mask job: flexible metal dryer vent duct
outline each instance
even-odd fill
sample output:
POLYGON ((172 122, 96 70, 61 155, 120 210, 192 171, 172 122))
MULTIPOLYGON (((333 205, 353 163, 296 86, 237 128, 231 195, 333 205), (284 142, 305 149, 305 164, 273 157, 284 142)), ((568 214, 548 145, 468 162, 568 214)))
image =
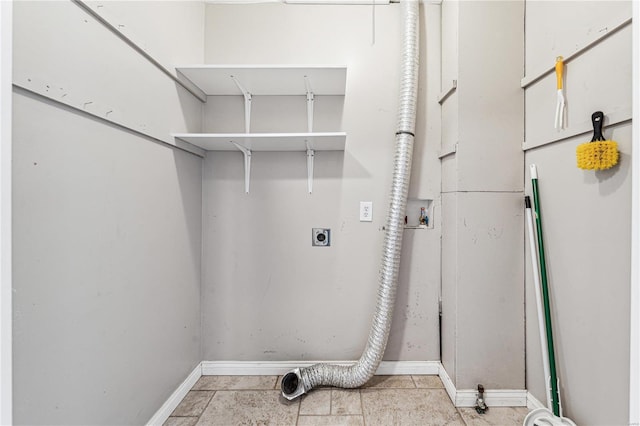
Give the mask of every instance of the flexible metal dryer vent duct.
POLYGON ((331 386, 345 388, 356 388, 365 384, 375 373, 382 359, 388 339, 395 301, 403 235, 404 221, 411 170, 416 112, 419 61, 418 50, 418 15, 419 5, 417 0, 403 0, 401 4, 404 23, 403 38, 402 64, 396 145, 389 211, 387 219, 379 281, 377 305, 366 347, 357 363, 347 366, 341 365, 319 364, 304 368, 295 369, 286 374, 282 381, 282 393, 285 398, 291 400, 319 386, 331 386))

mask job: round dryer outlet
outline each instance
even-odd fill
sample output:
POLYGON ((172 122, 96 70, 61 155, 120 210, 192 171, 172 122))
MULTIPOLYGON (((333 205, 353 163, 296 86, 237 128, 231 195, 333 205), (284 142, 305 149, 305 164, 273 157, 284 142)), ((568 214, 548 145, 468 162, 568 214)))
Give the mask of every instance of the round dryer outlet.
POLYGON ((312 246, 317 246, 326 247, 330 246, 330 229, 326 228, 312 228, 312 246))

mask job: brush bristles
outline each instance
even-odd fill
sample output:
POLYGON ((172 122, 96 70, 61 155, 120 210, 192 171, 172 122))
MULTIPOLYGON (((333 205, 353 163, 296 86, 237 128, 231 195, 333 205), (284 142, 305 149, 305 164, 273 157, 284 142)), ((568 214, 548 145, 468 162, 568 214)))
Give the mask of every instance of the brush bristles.
POLYGON ((589 170, 604 170, 613 167, 618 161, 619 155, 616 141, 597 141, 582 144, 578 146, 576 150, 577 162, 577 166, 582 169, 589 170))

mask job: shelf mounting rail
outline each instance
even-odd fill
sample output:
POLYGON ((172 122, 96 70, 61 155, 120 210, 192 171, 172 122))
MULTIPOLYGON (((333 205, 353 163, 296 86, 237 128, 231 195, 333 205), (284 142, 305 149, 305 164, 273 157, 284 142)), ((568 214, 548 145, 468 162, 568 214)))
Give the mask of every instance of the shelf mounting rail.
MULTIPOLYGON (((304 77, 306 89, 307 109, 307 116, 308 132, 311 133, 313 132, 313 127, 314 95, 309 78, 305 75, 304 77)), ((313 186, 313 175, 314 161, 315 151, 311 149, 310 145, 308 141, 306 141, 306 147, 308 179, 308 190, 311 195, 313 186)))

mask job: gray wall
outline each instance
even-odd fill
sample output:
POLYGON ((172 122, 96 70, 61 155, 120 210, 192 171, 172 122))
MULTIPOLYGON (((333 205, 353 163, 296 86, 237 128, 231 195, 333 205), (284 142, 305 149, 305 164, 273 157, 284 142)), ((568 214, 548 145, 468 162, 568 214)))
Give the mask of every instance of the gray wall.
MULTIPOLYGON (((526 165, 534 163, 538 166, 544 234, 547 258, 557 362, 565 414, 581 425, 628 424, 629 378, 629 256, 631 221, 631 121, 605 128, 605 137, 617 141, 621 156, 619 165, 607 171, 584 171, 576 168, 575 147, 592 139, 592 132, 580 133, 581 126, 590 124, 592 112, 600 110, 606 114, 605 127, 613 115, 631 117, 631 24, 566 64, 565 93, 568 111, 568 128, 558 133, 553 128, 555 105, 555 74, 550 74, 526 88, 526 145, 542 145, 526 152, 526 165), (551 140, 568 136, 559 142, 543 145, 551 140)), ((557 54, 566 56, 596 34, 631 15, 631 2, 547 2, 527 1, 526 76, 535 75, 536 71, 553 66, 557 54)), ((534 293, 527 250, 527 387, 539 401, 545 401, 544 385, 534 293)), ((528 171, 526 177, 526 193, 531 194, 528 171)))
MULTIPOLYGON (((13 125, 14 305, 13 309, 14 417, 15 424, 144 424, 200 361, 201 187, 201 158, 166 146, 152 139, 18 88, 14 89, 13 125)), ((21 2, 14 4, 14 82, 20 85, 47 84, 54 99, 65 93, 95 105, 110 106, 121 120, 145 125, 152 135, 200 129, 199 102, 72 2, 21 2)), ((204 7, 196 3, 155 3, 151 5, 135 4, 126 25, 135 28, 134 15, 141 19, 153 9, 157 28, 170 25, 180 33, 183 42, 202 43, 202 22, 197 11, 204 7)), ((139 34, 149 38, 155 33, 141 26, 139 34)), ((120 11, 124 4, 105 4, 120 11)), ((162 51, 171 58, 171 47, 162 51)))
POLYGON ((456 79, 458 89, 442 103, 441 117, 442 133, 442 201, 442 325, 443 365, 458 389, 474 389, 480 382, 488 389, 524 389, 524 331, 522 159, 523 97, 519 84, 522 75, 524 2, 518 1, 480 2, 443 1, 442 6, 442 90, 446 91, 456 79))
MULTIPOLYGON (((346 152, 316 152, 313 195, 306 192, 306 162, 304 153, 252 153, 251 194, 244 194, 242 158, 240 152, 208 152, 204 166, 203 201, 203 359, 208 360, 345 360, 358 358, 365 344, 376 299, 377 278, 390 183, 398 90, 400 39, 400 9, 397 4, 375 8, 376 44, 372 44, 372 8, 364 6, 296 6, 277 4, 252 5, 206 5, 205 61, 209 63, 302 64, 344 64, 348 67, 345 99, 317 97, 316 131, 342 130, 347 132, 346 152), (311 248, 311 227, 332 228, 331 248, 311 248), (373 223, 358 222, 359 201, 373 201, 373 223)), ((423 18, 420 102, 411 197, 435 200, 435 230, 406 230, 396 313, 385 360, 438 360, 438 299, 440 278, 439 167, 437 156, 439 132, 437 122, 425 122, 426 108, 435 108, 424 99, 435 99, 439 90, 438 43, 439 18, 423 6, 422 17, 430 20, 435 32, 427 32, 423 18), (429 63, 438 71, 428 76, 423 65, 429 63)), ((303 99, 254 99, 252 131, 304 131, 306 123, 303 99)), ((243 131, 243 111, 241 98, 210 97, 205 109, 205 131, 243 131)))

